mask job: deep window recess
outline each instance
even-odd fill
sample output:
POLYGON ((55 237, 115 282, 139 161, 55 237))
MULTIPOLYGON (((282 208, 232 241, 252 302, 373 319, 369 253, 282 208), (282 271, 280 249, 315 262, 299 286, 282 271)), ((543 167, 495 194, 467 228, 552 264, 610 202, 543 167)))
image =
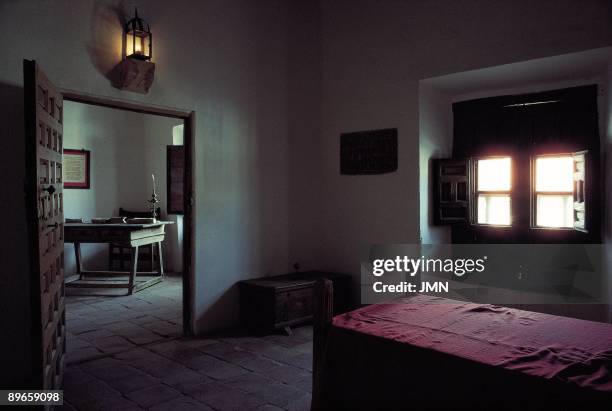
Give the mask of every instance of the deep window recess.
POLYGON ((513 243, 551 243, 556 242, 597 243, 601 241, 601 219, 600 146, 597 115, 597 85, 592 85, 532 94, 504 96, 453 103, 453 159, 435 161, 434 221, 439 224, 452 224, 452 241, 458 243, 486 242, 513 243), (468 175, 461 176, 462 181, 469 182, 470 192, 467 198, 468 215, 461 214, 466 202, 459 202, 452 185, 445 185, 451 201, 444 202, 444 166, 459 162, 470 164, 468 175), (454 212, 452 219, 441 218, 450 211, 454 212))

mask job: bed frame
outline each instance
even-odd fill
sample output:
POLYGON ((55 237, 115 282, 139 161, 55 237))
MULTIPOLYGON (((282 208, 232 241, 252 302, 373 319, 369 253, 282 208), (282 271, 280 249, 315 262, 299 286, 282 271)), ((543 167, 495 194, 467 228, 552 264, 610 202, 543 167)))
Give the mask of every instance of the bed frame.
MULTIPOLYGON (((329 402, 329 390, 324 388, 330 381, 324 380, 330 376, 324 373, 325 367, 330 365, 326 360, 326 353, 330 348, 329 344, 336 335, 332 336, 333 302, 334 298, 332 282, 326 279, 318 279, 315 285, 315 303, 314 308, 312 395, 311 410, 323 410, 329 402)), ((533 398, 529 398, 535 409, 539 407, 547 408, 558 405, 565 409, 583 410, 585 406, 598 409, 609 409, 610 397, 610 392, 594 390, 588 392, 577 387, 566 387, 550 384, 551 381, 545 379, 541 381, 528 380, 534 376, 525 375, 525 378, 512 380, 511 383, 522 389, 526 387, 528 392, 538 394, 533 398), (555 397, 561 392, 561 397, 555 397)), ((450 403, 446 399, 441 397, 422 405, 419 409, 448 408, 450 403)), ((518 405, 524 406, 520 398, 513 402, 511 407, 517 408, 518 405)), ((494 401, 490 404, 496 404, 494 397, 482 400, 494 401)), ((567 319, 579 325, 581 320, 567 319)), ((457 361, 467 361, 458 357, 457 361)), ((497 378, 499 374, 490 374, 497 378)))
POLYGON ((328 333, 330 329, 333 316, 333 286, 331 281, 324 278, 316 280, 315 289, 314 320, 313 335, 313 372, 312 397, 311 410, 321 410, 321 387, 322 389, 321 373, 323 366, 324 354, 326 346, 328 333))

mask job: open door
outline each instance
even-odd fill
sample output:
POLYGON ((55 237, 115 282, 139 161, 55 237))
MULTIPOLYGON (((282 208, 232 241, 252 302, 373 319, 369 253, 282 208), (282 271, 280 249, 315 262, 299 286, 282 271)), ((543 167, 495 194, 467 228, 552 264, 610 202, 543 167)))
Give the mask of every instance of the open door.
POLYGON ((24 78, 25 130, 27 153, 27 179, 26 186, 32 273, 30 278, 32 306, 32 356, 34 383, 39 389, 58 389, 61 385, 65 358, 65 327, 64 248, 63 231, 64 225, 62 167, 63 137, 63 100, 61 94, 46 77, 35 61, 24 60, 24 78))

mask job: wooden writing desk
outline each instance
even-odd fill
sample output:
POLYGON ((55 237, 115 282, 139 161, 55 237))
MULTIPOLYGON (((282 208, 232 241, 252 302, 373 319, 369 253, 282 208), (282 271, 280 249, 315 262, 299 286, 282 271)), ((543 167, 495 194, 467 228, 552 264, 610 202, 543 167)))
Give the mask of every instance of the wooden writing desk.
POLYGON ((78 279, 66 283, 66 287, 105 288, 127 288, 129 295, 161 281, 164 275, 161 243, 165 236, 165 225, 173 222, 161 222, 141 224, 104 224, 82 223, 66 223, 64 227, 64 234, 65 242, 74 244, 78 279), (112 243, 131 249, 131 256, 130 271, 91 271, 83 269, 80 243, 112 243), (138 250, 140 246, 148 245, 156 243, 158 247, 159 268, 157 272, 137 272, 138 256, 138 250), (119 281, 112 277, 128 275, 128 281, 119 281), (151 277, 137 281, 136 275, 151 277))

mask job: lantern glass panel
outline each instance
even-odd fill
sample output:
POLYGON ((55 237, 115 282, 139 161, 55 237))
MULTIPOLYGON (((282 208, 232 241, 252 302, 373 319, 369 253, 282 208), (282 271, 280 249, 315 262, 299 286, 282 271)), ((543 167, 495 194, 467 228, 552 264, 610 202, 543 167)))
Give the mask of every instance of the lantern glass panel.
POLYGON ((126 35, 126 57, 150 57, 150 38, 148 32, 136 31, 129 31, 126 35))

